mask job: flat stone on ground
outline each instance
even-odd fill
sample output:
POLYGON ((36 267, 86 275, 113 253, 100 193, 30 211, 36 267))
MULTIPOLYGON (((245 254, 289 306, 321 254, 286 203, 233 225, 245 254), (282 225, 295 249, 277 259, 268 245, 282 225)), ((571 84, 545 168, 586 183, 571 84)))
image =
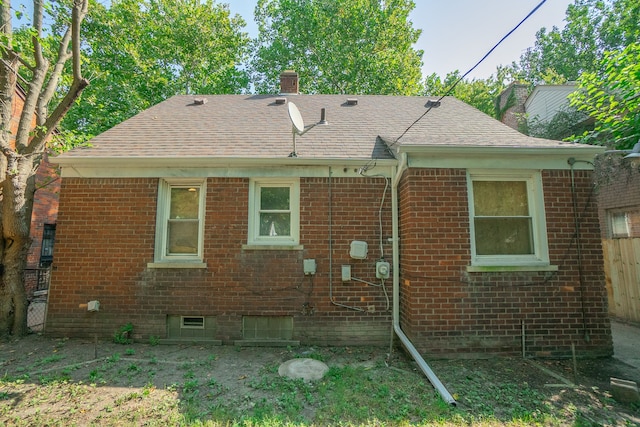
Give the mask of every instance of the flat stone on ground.
POLYGON ((329 369, 327 365, 320 361, 308 358, 295 358, 287 361, 281 364, 278 370, 280 376, 284 376, 295 379, 301 378, 305 381, 320 380, 329 369))

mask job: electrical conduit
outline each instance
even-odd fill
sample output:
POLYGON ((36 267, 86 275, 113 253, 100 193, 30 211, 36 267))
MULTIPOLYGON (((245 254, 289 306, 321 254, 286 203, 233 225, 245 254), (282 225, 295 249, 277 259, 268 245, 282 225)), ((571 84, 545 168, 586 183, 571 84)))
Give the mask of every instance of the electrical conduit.
POLYGON ((405 153, 400 153, 400 163, 393 178, 392 187, 392 217, 393 239, 393 301, 393 310, 392 314, 393 324, 393 330, 407 350, 411 355, 427 378, 438 392, 445 402, 453 405, 457 404, 455 400, 438 378, 402 330, 400 326, 399 307, 400 294, 399 289, 400 276, 399 241, 399 226, 398 187, 402 174, 407 168, 407 157, 405 153))

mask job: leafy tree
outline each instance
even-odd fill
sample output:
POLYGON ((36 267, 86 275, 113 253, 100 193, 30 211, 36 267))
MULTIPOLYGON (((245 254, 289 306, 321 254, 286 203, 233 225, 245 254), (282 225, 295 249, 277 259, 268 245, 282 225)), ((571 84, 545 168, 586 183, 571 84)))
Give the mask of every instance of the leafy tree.
POLYGON ((27 331, 27 299, 23 277, 27 254, 30 244, 30 226, 35 186, 35 173, 46 151, 48 141, 64 116, 89 82, 82 76, 80 56, 80 26, 87 12, 87 0, 74 0, 69 3, 61 2, 56 9, 47 7, 50 12, 59 14, 59 25, 55 27, 45 36, 43 29, 45 14, 45 1, 34 0, 32 22, 23 32, 29 35, 29 43, 14 43, 11 1, 3 0, 0 5, 0 121, 3 125, 0 131, 0 197, 2 204, 0 211, 0 336, 11 335, 24 335, 27 331), (21 109, 18 82, 18 75, 26 76, 24 104, 16 123, 11 121, 21 109), (61 85, 64 67, 71 60, 71 76, 61 85), (57 49, 48 49, 55 42, 57 49))
POLYGON ((486 79, 460 80, 461 76, 459 71, 448 73, 446 77, 442 80, 435 74, 428 75, 424 83, 425 89, 424 96, 441 96, 447 94, 451 95, 459 99, 485 113, 492 116, 496 116, 496 99, 506 87, 505 82, 509 77, 510 70, 505 67, 498 67, 496 74, 486 79))
POLYGON ((85 92, 77 107, 66 118, 64 126, 90 135, 99 133, 151 106, 173 95, 198 93, 209 94, 237 93, 248 90, 248 73, 240 67, 248 53, 249 37, 242 29, 246 23, 238 16, 231 16, 227 5, 216 4, 211 0, 198 1, 188 0, 113 0, 109 8, 96 4, 85 24, 83 51, 87 59, 86 74, 92 76, 92 84, 85 92))
POLYGON ((536 117, 532 119, 527 120, 525 128, 520 130, 525 134, 536 137, 561 141, 571 137, 576 134, 582 134, 593 129, 592 120, 582 112, 573 107, 567 106, 558 111, 550 120, 546 121, 541 120, 536 117))
POLYGON ((584 73, 578 81, 578 90, 570 96, 571 105, 580 111, 586 113, 595 120, 595 127, 593 131, 587 132, 576 138, 582 142, 600 144, 614 147, 618 149, 631 149, 640 139, 640 43, 632 43, 623 50, 605 53, 598 72, 584 73))
POLYGON ((555 27, 548 31, 545 27, 537 32, 535 46, 529 49, 522 55, 518 64, 513 64, 514 71, 520 75, 520 79, 535 84, 542 82, 553 83, 550 79, 576 81, 582 72, 594 72, 607 51, 622 49, 631 43, 640 41, 640 3, 636 0, 577 0, 566 10, 566 26, 561 30, 555 27))
POLYGON ((255 54, 251 67, 256 91, 260 93, 277 93, 278 74, 287 69, 293 69, 300 74, 299 90, 306 93, 335 93, 412 95, 421 93, 421 60, 423 52, 414 50, 412 46, 418 39, 420 31, 413 28, 408 16, 416 4, 407 0, 346 0, 342 1, 326 0, 259 0, 254 11, 259 30, 255 54))

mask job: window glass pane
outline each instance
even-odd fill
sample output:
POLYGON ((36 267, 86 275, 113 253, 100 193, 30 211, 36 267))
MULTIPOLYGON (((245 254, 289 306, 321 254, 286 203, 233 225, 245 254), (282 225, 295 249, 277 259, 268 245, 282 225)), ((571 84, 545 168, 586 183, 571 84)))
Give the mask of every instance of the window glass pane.
POLYGON ((290 210, 290 191, 289 187, 262 187, 260 195, 260 210, 290 210))
POLYGON ((291 215, 288 213, 260 213, 260 225, 259 236, 291 236, 291 215))
POLYGON ((168 229, 167 250, 168 254, 194 254, 198 252, 198 237, 199 225, 198 221, 188 220, 173 220, 168 222, 168 229))
POLYGON ((170 219, 197 219, 199 214, 199 199, 200 189, 197 187, 182 188, 176 187, 171 187, 170 219))
POLYGON ((526 181, 473 181, 473 188, 474 208, 476 216, 529 216, 529 212, 526 181))
POLYGON ((477 255, 521 255, 534 253, 532 231, 532 222, 531 218, 476 218, 474 223, 475 227, 475 235, 476 251, 477 255))
POLYGON ((614 213, 611 218, 612 222, 612 232, 614 237, 628 237, 629 235, 628 214, 624 213, 614 213))

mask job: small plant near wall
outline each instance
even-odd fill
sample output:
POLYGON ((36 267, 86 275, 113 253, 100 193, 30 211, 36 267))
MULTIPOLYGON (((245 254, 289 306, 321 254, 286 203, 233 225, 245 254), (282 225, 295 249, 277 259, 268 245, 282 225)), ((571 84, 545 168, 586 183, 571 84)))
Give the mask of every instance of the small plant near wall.
POLYGON ((132 337, 133 333, 133 326, 130 322, 120 327, 115 333, 114 336, 114 342, 120 344, 131 344, 133 341, 132 337))

